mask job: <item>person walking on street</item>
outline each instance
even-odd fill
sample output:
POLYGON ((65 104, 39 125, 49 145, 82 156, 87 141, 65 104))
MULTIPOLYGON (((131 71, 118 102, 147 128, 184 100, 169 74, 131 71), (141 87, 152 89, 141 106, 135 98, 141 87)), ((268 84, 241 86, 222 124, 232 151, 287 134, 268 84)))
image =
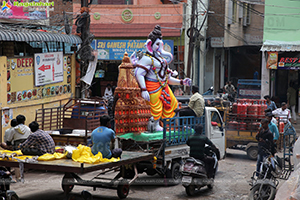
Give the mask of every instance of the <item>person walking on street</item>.
POLYGON ((273 135, 273 140, 275 144, 276 142, 279 138, 279 134, 278 127, 272 122, 273 114, 271 112, 267 112, 269 113, 266 113, 266 118, 269 122, 268 126, 270 130, 273 135))
POLYGON ((297 93, 295 89, 294 90, 294 86, 293 82, 290 82, 290 86, 287 91, 287 103, 289 108, 289 106, 291 107, 292 115, 293 123, 296 124, 296 115, 295 111, 296 103, 296 97, 297 93))
POLYGON ((272 112, 273 111, 277 109, 277 107, 274 101, 271 101, 270 97, 271 96, 267 95, 265 96, 264 97, 264 98, 266 101, 267 108, 270 108, 272 112))

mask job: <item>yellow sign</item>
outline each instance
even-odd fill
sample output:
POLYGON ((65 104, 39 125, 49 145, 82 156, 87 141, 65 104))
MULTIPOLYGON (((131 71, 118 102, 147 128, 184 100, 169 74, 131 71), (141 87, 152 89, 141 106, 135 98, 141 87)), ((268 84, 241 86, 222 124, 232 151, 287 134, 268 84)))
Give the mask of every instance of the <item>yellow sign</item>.
POLYGON ((64 56, 63 59, 64 62, 63 67, 63 82, 36 87, 34 85, 35 71, 34 73, 33 57, 8 59, 7 62, 7 104, 18 102, 35 99, 39 99, 58 95, 67 93, 71 93, 71 56, 64 56))

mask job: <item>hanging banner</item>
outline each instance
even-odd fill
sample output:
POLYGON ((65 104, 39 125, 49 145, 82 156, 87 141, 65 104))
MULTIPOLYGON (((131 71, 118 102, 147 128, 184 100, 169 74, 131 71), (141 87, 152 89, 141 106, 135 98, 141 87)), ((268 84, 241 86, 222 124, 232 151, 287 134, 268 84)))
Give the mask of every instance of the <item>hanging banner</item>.
MULTIPOLYGON (((140 51, 145 52, 144 44, 146 43, 146 40, 93 40, 92 44, 91 44, 94 49, 98 51, 98 60, 122 60, 124 56, 124 53, 127 52, 129 56, 134 52, 140 51)), ((173 40, 163 40, 164 44, 164 50, 169 52, 173 54, 174 56, 174 44, 173 40)))
POLYGON ((280 59, 279 57, 278 68, 279 69, 300 69, 300 58, 296 57, 281 57, 280 59))
POLYGON ((267 69, 277 69, 278 57, 278 52, 266 52, 268 53, 267 64, 267 69))
POLYGON ((54 83, 61 82, 64 80, 63 71, 63 52, 54 52, 52 53, 47 53, 35 54, 34 57, 35 63, 34 61, 35 79, 35 87, 54 83))

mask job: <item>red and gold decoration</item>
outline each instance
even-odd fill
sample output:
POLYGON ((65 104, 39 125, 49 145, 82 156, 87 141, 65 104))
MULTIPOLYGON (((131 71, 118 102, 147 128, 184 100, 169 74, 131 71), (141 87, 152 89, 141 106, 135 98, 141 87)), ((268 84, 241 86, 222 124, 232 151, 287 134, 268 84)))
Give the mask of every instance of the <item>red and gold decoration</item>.
POLYGON ((150 112, 150 107, 147 103, 141 96, 141 90, 138 84, 134 75, 134 68, 130 61, 127 53, 125 52, 121 65, 119 67, 119 74, 117 86, 115 90, 115 97, 117 94, 118 98, 115 108, 115 126, 116 124, 115 130, 117 135, 131 132, 132 133, 139 133, 147 131, 147 126, 149 118, 152 116, 150 112))

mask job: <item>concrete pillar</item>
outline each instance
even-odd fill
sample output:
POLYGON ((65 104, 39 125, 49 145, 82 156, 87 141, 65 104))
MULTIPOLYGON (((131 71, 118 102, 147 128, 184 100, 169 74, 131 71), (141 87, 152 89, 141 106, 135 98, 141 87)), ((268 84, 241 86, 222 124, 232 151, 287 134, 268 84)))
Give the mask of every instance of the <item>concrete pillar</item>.
POLYGON ((270 79, 269 75, 270 75, 269 69, 266 68, 266 52, 262 51, 262 65, 261 70, 262 68, 261 75, 261 99, 262 97, 262 100, 265 95, 269 95, 270 93, 270 79))

